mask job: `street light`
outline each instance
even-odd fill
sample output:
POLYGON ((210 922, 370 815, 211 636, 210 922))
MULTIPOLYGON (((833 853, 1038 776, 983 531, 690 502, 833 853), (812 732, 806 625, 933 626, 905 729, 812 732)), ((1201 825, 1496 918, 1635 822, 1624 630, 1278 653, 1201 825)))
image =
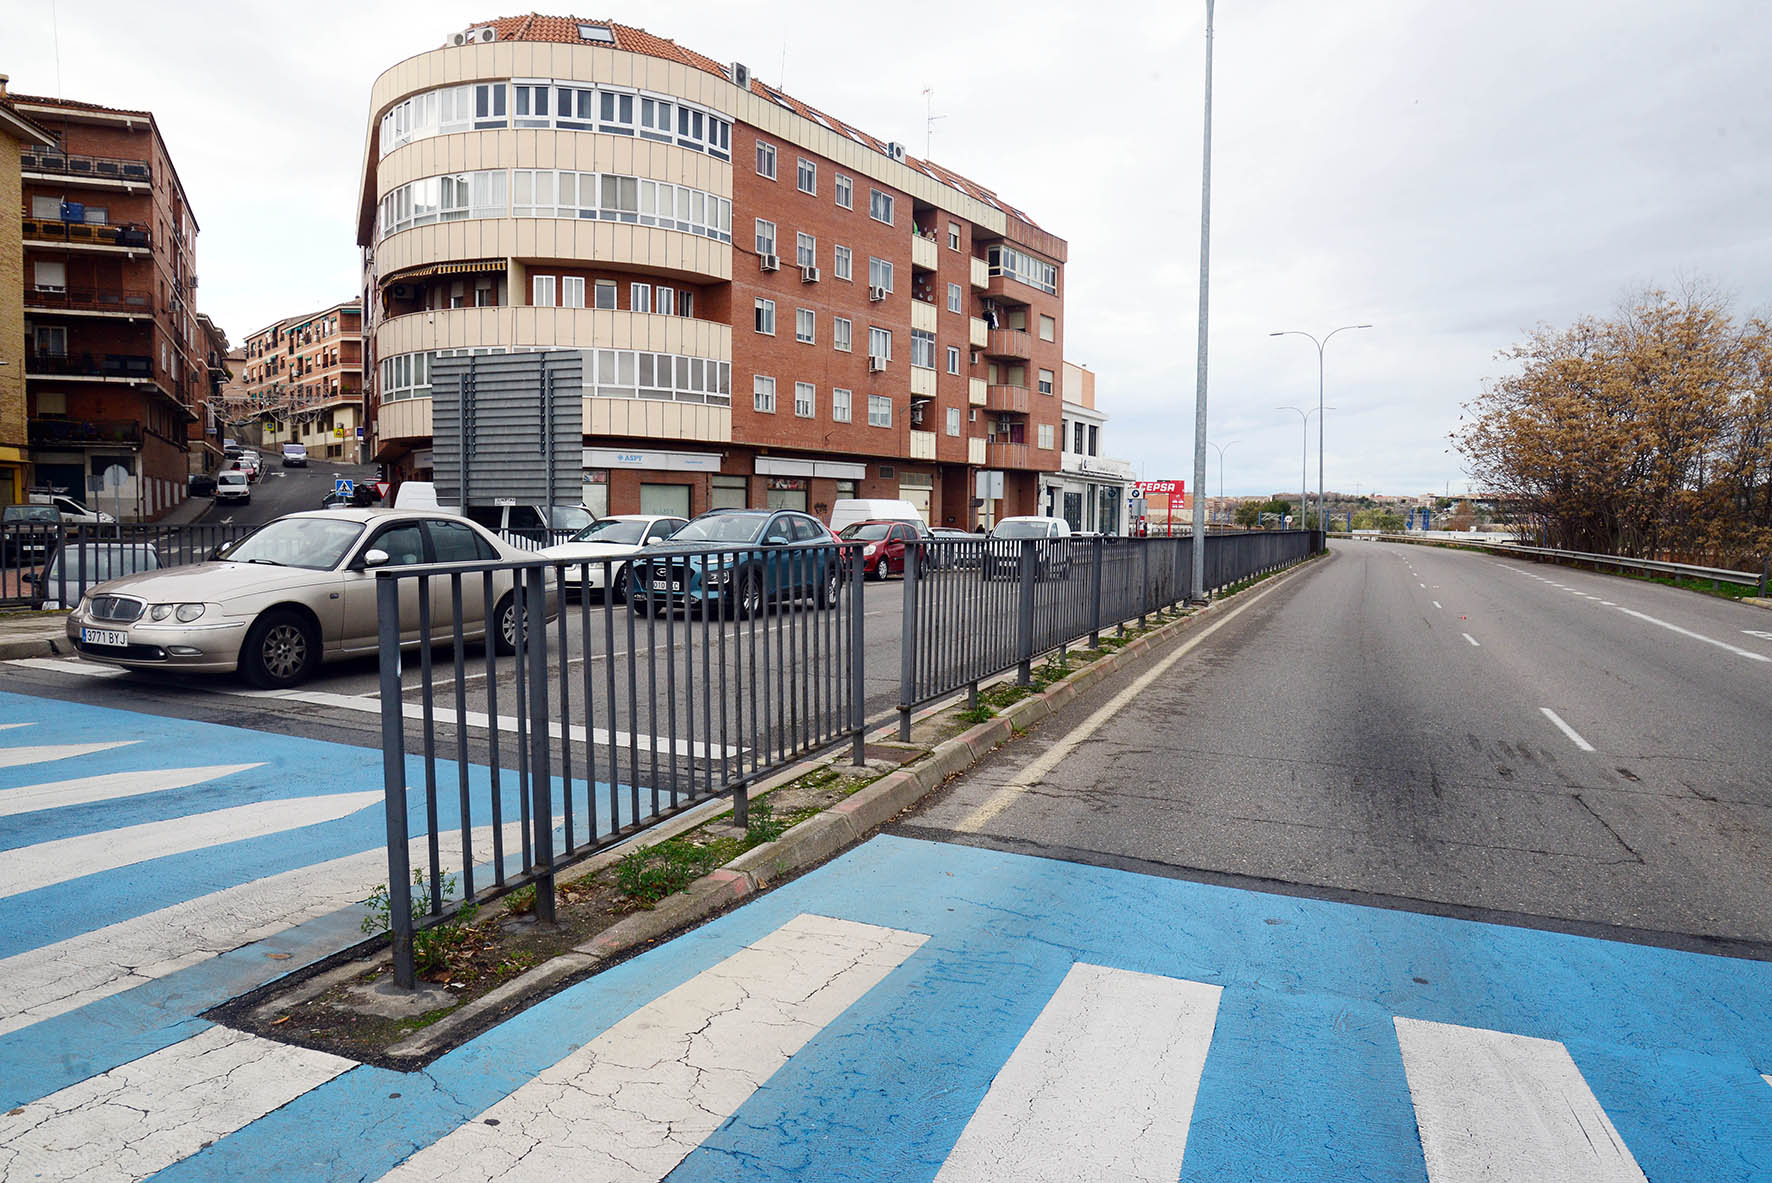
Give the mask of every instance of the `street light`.
MULTIPOLYGON (((1318 414, 1318 409, 1313 408, 1307 410, 1292 406, 1283 406, 1275 409, 1292 411, 1301 415, 1303 434, 1301 450, 1301 499, 1298 518, 1299 525, 1302 527, 1308 502, 1308 420, 1311 415, 1318 414)), ((1323 410, 1337 409, 1330 407, 1323 410)))
POLYGON ((1320 339, 1307 332, 1296 330, 1273 331, 1269 336, 1304 335, 1316 346, 1319 358, 1319 475, 1318 528, 1327 533, 1325 510, 1323 469, 1323 390, 1324 350, 1329 340, 1339 332, 1372 328, 1370 323, 1341 326, 1333 330, 1320 339))
POLYGON ((1221 445, 1208 440, 1208 446, 1212 447, 1218 451, 1220 462, 1220 492, 1219 496, 1221 504, 1220 513, 1223 509, 1224 491, 1224 452, 1240 441, 1234 440, 1221 445))

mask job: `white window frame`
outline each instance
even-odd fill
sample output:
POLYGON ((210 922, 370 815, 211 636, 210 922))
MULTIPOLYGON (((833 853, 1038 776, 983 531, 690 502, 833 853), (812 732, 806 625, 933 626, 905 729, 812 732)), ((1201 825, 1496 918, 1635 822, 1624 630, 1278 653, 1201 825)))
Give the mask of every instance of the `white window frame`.
POLYGON ((852 281, 853 275, 853 253, 850 247, 842 245, 834 246, 833 271, 834 278, 846 281, 852 281))
POLYGON ((915 367, 933 370, 936 364, 936 346, 934 333, 914 328, 911 332, 911 351, 910 364, 915 367))
POLYGON ((841 208, 853 210, 853 178, 841 173, 834 173, 835 204, 841 208))
POLYGON ((1037 388, 1039 393, 1049 395, 1054 394, 1056 376, 1053 371, 1041 368, 1037 370, 1037 388))
POLYGON ((832 388, 832 418, 834 422, 852 423, 853 399, 853 393, 850 389, 838 388, 832 388))
POLYGON ((756 170, 757 174, 772 180, 777 180, 778 153, 774 145, 759 139, 756 143, 756 170), (765 163, 768 167, 765 171, 765 163))
POLYGON ((630 284, 630 311, 638 313, 651 313, 651 285, 643 282, 636 282, 630 284))
POLYGON ((753 375, 753 408, 760 413, 774 414, 776 410, 776 402, 775 381, 773 377, 760 375, 753 375))
POLYGON ((884 260, 870 256, 869 261, 869 287, 878 287, 889 293, 893 292, 893 263, 889 260, 884 260))
POLYGON ((796 168, 796 185, 799 192, 817 196, 817 163, 802 157, 798 157, 796 168))
POLYGON ((947 286, 947 308, 950 313, 963 314, 963 292, 961 284, 950 282, 947 286))
POLYGON ((796 232, 796 264, 801 267, 816 267, 817 246, 815 236, 802 232, 796 232))
POLYGON ((556 277, 552 275, 532 275, 532 306, 541 307, 556 307, 556 277))
POLYGON ((1052 450, 1054 445, 1054 429, 1052 424, 1044 423, 1037 426, 1037 448, 1044 450, 1052 450))
POLYGON ((868 423, 870 427, 890 428, 892 424, 892 401, 890 396, 880 395, 868 395, 868 423))
POLYGON ((893 195, 879 190, 870 188, 870 202, 869 211, 870 217, 887 225, 893 225, 895 213, 894 207, 895 203, 893 195))
POLYGON ((618 284, 612 280, 596 280, 594 286, 594 308, 608 310, 614 310, 618 308, 618 284))
POLYGON ((852 322, 847 318, 833 317, 832 324, 833 348, 838 351, 847 352, 852 352, 852 322))
POLYGON ((754 323, 755 331, 761 334, 774 336, 775 332, 775 304, 773 300, 757 296, 754 303, 754 323))
POLYGON ((809 418, 816 417, 816 386, 812 383, 795 381, 794 409, 796 417, 809 418))
POLYGON ((1040 340, 1050 342, 1055 340, 1055 318, 1044 314, 1040 314, 1038 326, 1040 340))
POLYGON ((657 312, 662 315, 674 315, 674 299, 675 289, 663 284, 656 286, 654 290, 654 306, 657 312))
POLYGON ((755 218, 755 237, 756 253, 760 255, 771 254, 776 254, 777 228, 775 222, 755 218))
POLYGON ((892 354, 892 331, 875 326, 869 326, 869 357, 880 357, 883 361, 890 362, 892 354))
POLYGON ((796 308, 796 341, 800 343, 814 344, 816 332, 816 315, 814 310, 805 308, 796 308))
POLYGON ((562 276, 560 291, 562 308, 585 308, 585 279, 580 276, 562 276))
POLYGON ((951 221, 948 224, 948 243, 949 249, 957 251, 961 248, 961 233, 959 224, 951 221))
POLYGON ((946 409, 946 434, 951 437, 957 437, 961 435, 962 425, 961 413, 959 408, 951 407, 946 409))
POLYGON ((956 346, 949 345, 946 350, 947 358, 947 372, 951 375, 958 375, 960 371, 960 349, 956 346))

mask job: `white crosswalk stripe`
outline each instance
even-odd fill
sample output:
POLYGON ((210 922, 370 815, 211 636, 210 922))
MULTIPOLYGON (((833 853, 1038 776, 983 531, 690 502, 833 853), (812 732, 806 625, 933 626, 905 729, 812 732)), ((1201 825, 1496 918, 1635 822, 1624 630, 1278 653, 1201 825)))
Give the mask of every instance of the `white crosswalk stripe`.
POLYGON ((0 790, 0 816, 124 798, 191 786, 262 766, 256 763, 120 772, 0 790))
POLYGON ((1643 1173, 1561 1042, 1469 1027, 1398 1017, 1394 1021, 1431 1183, 1647 1183, 1643 1173))
POLYGON ((126 746, 136 741, 107 742, 11 747, 0 747, 0 769, 74 758, 106 751, 126 746))

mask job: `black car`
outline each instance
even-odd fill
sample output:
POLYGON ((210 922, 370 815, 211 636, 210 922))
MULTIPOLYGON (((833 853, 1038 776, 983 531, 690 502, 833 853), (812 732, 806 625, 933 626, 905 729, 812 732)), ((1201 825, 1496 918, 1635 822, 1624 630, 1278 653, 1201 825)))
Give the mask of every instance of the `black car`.
POLYGON ((208 474, 192 474, 188 480, 188 496, 198 497, 202 496, 213 497, 216 491, 216 477, 208 474))
POLYGON ((836 602, 844 579, 846 550, 821 522, 805 513, 790 511, 720 509, 701 514, 630 566, 628 600, 635 613, 645 615, 681 604, 692 616, 705 607, 742 618, 761 613, 770 601, 786 602, 806 597, 827 608, 836 602))

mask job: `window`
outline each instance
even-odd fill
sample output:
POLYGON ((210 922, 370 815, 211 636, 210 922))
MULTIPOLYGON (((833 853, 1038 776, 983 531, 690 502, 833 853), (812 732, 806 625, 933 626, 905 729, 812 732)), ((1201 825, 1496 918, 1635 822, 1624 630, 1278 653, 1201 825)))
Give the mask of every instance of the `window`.
POLYGON ((65 357, 67 353, 67 328, 63 326, 34 325, 35 351, 41 356, 65 357))
POLYGON ((756 143, 756 172, 760 175, 774 180, 777 175, 777 153, 774 146, 760 140, 756 143))
POLYGON ((1088 439, 1087 454, 1093 456, 1098 455, 1098 437, 1099 427, 1091 424, 1088 428, 1088 439))
POLYGON ((1007 277, 1056 295, 1057 270, 1055 265, 1038 259, 1014 248, 1002 245, 992 245, 987 252, 987 261, 990 275, 1007 277))
POLYGON ((66 264, 60 261, 34 261, 34 285, 36 290, 48 292, 64 292, 66 287, 66 264))
POLYGON ((755 250, 760 255, 771 255, 776 253, 775 247, 776 241, 776 227, 773 222, 760 219, 755 219, 755 250))
POLYGON ((796 262, 799 267, 816 267, 816 237, 803 233, 798 233, 796 240, 796 262))
POLYGON ((868 399, 868 422, 870 426, 890 428, 892 424, 892 402, 889 396, 870 395, 868 399))
POLYGON ((1085 450, 1085 424, 1077 421, 1074 425, 1074 444, 1072 450, 1077 453, 1082 454, 1085 450))
POLYGON ((1043 341, 1051 342, 1055 340, 1055 321, 1053 317, 1042 314, 1039 319, 1039 338, 1043 341))
POLYGON ((1049 395, 1054 392, 1054 372, 1047 369, 1039 369, 1038 374, 1038 389, 1040 393, 1049 395))
POLYGON ((833 318, 832 327, 833 346, 837 351, 850 352, 852 348, 852 322, 846 318, 833 318))
POLYGON ((467 562, 496 559, 500 556, 467 523, 442 519, 429 519, 424 528, 430 533, 436 562, 467 562))
POLYGON ((775 410, 775 380, 771 377, 756 375, 753 380, 754 409, 759 412, 774 414, 775 410))
POLYGON ((710 508, 746 508, 748 504, 748 479, 743 476, 716 475, 711 478, 710 501, 710 508))
POLYGON ((567 308, 585 308, 584 278, 575 276, 566 276, 561 278, 561 306, 567 308))
POLYGON ((875 327, 869 327, 869 356, 888 362, 891 358, 891 344, 892 336, 891 331, 875 327))
POLYGON ((961 433, 961 411, 957 408, 947 408, 946 413, 946 434, 951 437, 958 437, 961 433))
POLYGON ((610 44, 615 44, 615 39, 610 29, 604 26, 591 24, 578 24, 577 29, 578 34, 582 40, 610 44))
POLYGON ((673 125, 672 104, 668 101, 642 96, 640 100, 640 114, 639 133, 642 138, 671 142, 673 125))
POLYGON ((961 234, 960 227, 957 223, 951 222, 948 225, 948 244, 950 249, 958 251, 961 246, 961 234))
POLYGON ((630 287, 630 310, 639 313, 650 312, 651 286, 644 283, 632 283, 630 287))
POLYGON ((922 368, 933 369, 935 365, 936 348, 934 334, 926 331, 912 329, 911 334, 911 365, 922 368))
POLYGON ((31 199, 31 215, 33 219, 44 220, 59 220, 61 215, 62 200, 60 196, 33 195, 31 199))
POLYGON ((556 302, 555 290, 557 281, 553 275, 537 275, 532 277, 532 305, 550 307, 555 306, 556 302))
POLYGON ((841 173, 834 173, 835 202, 840 208, 853 209, 853 179, 841 173))
POLYGON ((870 204, 869 211, 871 217, 886 224, 891 225, 894 219, 894 198, 889 194, 883 193, 878 190, 870 189, 870 204))
POLYGON ((545 83, 512 83, 511 90, 513 102, 514 127, 544 128, 550 126, 549 107, 550 87, 545 83))
POLYGON ((1039 424, 1037 438, 1039 448, 1049 450, 1053 448, 1054 432, 1053 424, 1039 424))
POLYGON ((812 418, 815 414, 815 387, 812 383, 796 382, 795 389, 794 410, 797 417, 812 418))
POLYGON ((695 293, 691 290, 685 289, 680 292, 678 303, 678 315, 691 318, 694 314, 694 297, 695 293))
MULTIPOLYGON (((594 285, 594 307, 598 309, 613 310, 617 308, 617 285, 615 281, 605 280, 597 280, 594 285)), ((580 291, 580 299, 581 303, 576 306, 582 306, 582 288, 583 282, 581 278, 577 281, 580 291)))
POLYGON ((775 306, 772 300, 757 298, 755 302, 755 332, 762 334, 774 335, 775 330, 775 306))
POLYGON ((797 165, 797 187, 799 191, 816 196, 817 167, 815 163, 804 158, 798 158, 797 165))
POLYGON ((890 293, 893 289, 893 265, 891 261, 870 257, 869 262, 869 287, 879 287, 890 293))
POLYGON ((947 286, 947 307, 949 312, 958 314, 963 312, 963 292, 960 284, 950 282, 947 286))
POLYGON ((657 312, 664 315, 673 315, 673 300, 675 289, 659 284, 655 289, 656 305, 657 312))
POLYGON ((839 245, 834 248, 833 274, 835 278, 847 281, 852 280, 852 252, 849 247, 839 245))
POLYGON ((832 392, 832 416, 834 422, 852 422, 852 391, 836 387, 832 392))
POLYGON ((960 371, 960 351, 958 347, 950 346, 947 349, 947 372, 951 375, 958 375, 960 371))
POLYGON ((730 406, 730 364, 701 358, 630 350, 596 349, 586 351, 588 370, 584 382, 587 394, 602 397, 702 403, 730 406))
POLYGON ((601 101, 600 108, 599 131, 633 136, 635 121, 635 95, 623 94, 605 90, 598 93, 601 101))
POLYGON ((796 340, 801 343, 815 343, 815 312, 810 309, 801 308, 796 310, 796 340))

